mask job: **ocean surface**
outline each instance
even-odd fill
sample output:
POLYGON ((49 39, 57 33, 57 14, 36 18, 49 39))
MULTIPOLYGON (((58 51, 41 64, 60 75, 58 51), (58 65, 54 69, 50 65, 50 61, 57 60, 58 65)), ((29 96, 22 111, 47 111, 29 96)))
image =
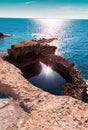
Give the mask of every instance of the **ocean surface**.
MULTIPOLYGON (((57 49, 56 54, 64 57, 68 60, 75 63, 75 67, 80 70, 82 71, 82 76, 87 82, 88 78, 88 20, 70 20, 52 19, 16 19, 0 18, 0 32, 2 32, 8 34, 13 34, 13 37, 9 37, 4 39, 0 41, 0 53, 5 53, 10 46, 11 45, 17 43, 17 42, 29 39, 33 39, 48 38, 56 37, 59 39, 51 44, 57 46, 57 49)), ((63 78, 63 83, 65 83, 64 79, 63 78)), ((53 71, 52 73, 54 73, 53 71)), ((32 82, 34 82, 33 80, 32 82)), ((61 78, 62 80, 62 77, 61 78)))

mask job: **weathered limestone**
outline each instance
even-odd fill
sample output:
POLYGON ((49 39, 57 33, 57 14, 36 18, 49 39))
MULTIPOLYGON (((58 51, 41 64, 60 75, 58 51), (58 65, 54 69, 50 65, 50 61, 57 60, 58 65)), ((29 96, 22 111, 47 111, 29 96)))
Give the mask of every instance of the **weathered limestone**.
POLYGON ((41 62, 36 62, 36 63, 29 65, 25 67, 20 67, 21 72, 22 70, 23 75, 26 79, 30 79, 29 78, 37 75, 41 72, 42 68, 41 64, 39 63, 41 62))
MULTIPOLYGON (((8 51, 8 52, 13 61, 15 65, 19 67, 23 67, 37 62, 39 59, 41 55, 41 53, 45 53, 54 54, 56 47, 54 46, 49 46, 49 45, 44 43, 44 40, 42 45, 40 42, 41 41, 37 41, 29 40, 28 41, 24 41, 11 46, 10 50, 9 48, 8 51)), ((51 40, 47 42, 49 42, 52 40, 50 39, 51 40)), ((46 39, 45 42, 47 41, 46 39)))
MULTIPOLYGON (((85 103, 81 101, 84 93, 87 86, 87 85, 83 79, 80 75, 81 72, 77 70, 74 68, 74 64, 59 56, 54 55, 56 47, 52 46, 50 46, 45 43, 42 44, 40 40, 38 43, 35 41, 25 41, 12 46, 9 50, 9 55, 1 55, 0 62, 0 93, 1 93, 7 96, 10 96, 18 102, 19 106, 23 108, 23 110, 27 112, 28 113, 28 117, 26 121, 26 122, 22 120, 18 120, 20 112, 18 110, 18 116, 14 117, 16 120, 15 122, 12 121, 10 126, 8 126, 8 123, 12 118, 9 118, 8 122, 6 124, 8 127, 4 127, 8 129, 2 129, 4 128, 1 123, 1 129, 6 130, 59 130, 87 130, 88 128, 88 104, 85 103), (52 95, 36 87, 31 84, 23 77, 23 73, 20 71, 22 70, 24 73, 25 78, 26 76, 31 75, 29 76, 35 75, 37 68, 37 72, 41 72, 41 67, 39 61, 40 61, 51 67, 54 70, 61 74, 68 82, 63 87, 62 94, 65 96, 58 96, 52 95), (19 69, 10 63, 16 64, 14 65, 19 66, 26 66, 30 68, 28 74, 29 75, 25 75, 25 67, 19 69), (33 69, 33 73, 30 73, 31 69, 33 69), (35 63, 36 64, 31 64, 31 63, 35 63), (4 61, 7 60, 8 62, 4 61), (76 99, 73 98, 78 98, 76 99), (15 126, 12 125, 14 124, 15 126)), ((22 117, 27 117, 24 113, 21 108, 21 110, 23 113, 22 117)), ((6 116, 9 116, 10 111, 6 111, 8 112, 6 116)), ((1 107, 3 107, 3 104, 1 104, 1 107)), ((4 107, 6 108, 5 111, 8 107, 4 107)), ((4 124, 5 120, 3 120, 4 124)), ((14 112, 12 113, 15 113, 15 109, 14 112)))
POLYGON ((22 108, 20 108, 16 102, 16 101, 13 100, 9 98, 0 98, 0 130, 17 130, 22 128, 24 123, 25 123, 28 117, 26 112, 23 111, 22 108))
POLYGON ((30 105, 32 101, 35 100, 42 91, 43 90, 41 90, 36 87, 35 87, 26 80, 23 76, 21 71, 13 65, 5 61, 0 58, 0 93, 3 93, 4 95, 13 97, 13 99, 17 99, 21 102, 25 102, 29 101, 30 105))
POLYGON ((72 76, 73 75, 69 76, 69 69, 74 67, 74 64, 73 63, 68 61, 64 58, 60 56, 47 54, 43 53, 42 55, 41 53, 40 61, 49 66, 54 70, 62 75, 67 81, 71 80, 72 76))
POLYGON ((36 109, 35 109, 30 113, 30 117, 24 125, 22 129, 20 130, 36 130, 34 129, 41 130, 87 130, 88 128, 88 105, 81 102, 81 101, 74 99, 70 97, 59 97, 49 96, 45 95, 44 101, 40 100, 41 101, 37 104, 36 109))
MULTIPOLYGON (((17 102, 18 100, 20 106, 23 107, 24 110, 29 113, 26 121, 25 124, 20 127, 20 123, 18 123, 19 129, 18 128, 14 129, 15 127, 12 129, 9 127, 5 130, 87 130, 88 128, 88 104, 85 103, 79 100, 72 98, 68 96, 55 96, 41 90, 32 85, 24 78, 23 79, 22 73, 20 70, 13 65, 7 62, 0 58, 0 93, 13 97, 13 99, 17 99, 17 102)), ((19 116, 19 111, 18 114, 19 116)))
POLYGON ((52 69, 53 69, 58 72, 61 73, 62 76, 67 80, 71 79, 70 78, 70 76, 68 74, 69 68, 71 68, 75 65, 74 64, 68 61, 64 58, 60 56, 56 56, 55 53, 56 47, 54 46, 48 46, 50 45, 46 44, 46 41, 48 42, 56 39, 52 38, 54 39, 47 39, 49 40, 45 39, 37 41, 31 41, 31 40, 20 42, 14 45, 13 44, 9 50, 8 48, 8 52, 10 56, 10 60, 12 58, 14 64, 19 67, 23 67, 37 62, 40 61, 52 67, 52 69), (43 43, 40 42, 42 41, 43 43), (44 42, 45 40, 45 44, 44 42))
POLYGON ((15 64, 17 66, 22 67, 27 66, 34 63, 38 63, 40 61, 49 66, 54 70, 62 75, 68 82, 64 87, 63 85, 62 94, 64 95, 68 95, 82 100, 83 96, 84 93, 87 87, 88 87, 86 83, 80 75, 82 73, 74 68, 74 63, 68 61, 64 58, 60 56, 55 55, 56 46, 51 46, 46 43, 55 40, 54 38, 52 39, 43 39, 38 41, 34 40, 31 40, 20 42, 14 45, 13 44, 9 50, 8 48, 9 58, 10 60, 11 58, 11 63, 15 64))
POLYGON ((77 70, 74 68, 74 64, 70 62, 69 62, 65 59, 62 57, 54 55, 45 55, 45 57, 44 55, 42 59, 41 57, 41 61, 49 66, 51 66, 51 68, 62 75, 68 82, 69 83, 66 83, 63 87, 62 91, 62 95, 68 95, 78 99, 81 99, 82 100, 84 92, 86 91, 86 89, 88 86, 82 77, 80 76, 81 72, 82 71, 77 70), (48 56, 48 60, 47 58, 48 56))

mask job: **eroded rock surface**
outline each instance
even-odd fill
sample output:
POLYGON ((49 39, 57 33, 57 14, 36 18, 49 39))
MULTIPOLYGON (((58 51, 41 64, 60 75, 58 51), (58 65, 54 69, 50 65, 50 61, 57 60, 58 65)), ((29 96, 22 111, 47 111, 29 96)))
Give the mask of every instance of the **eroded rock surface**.
MULTIPOLYGON (((55 96, 41 90, 30 84, 27 80, 23 78, 22 73, 20 70, 13 65, 7 62, 2 59, 0 59, 0 92, 6 95, 8 95, 18 100, 19 104, 25 111, 29 113, 26 121, 25 124, 20 127, 19 130, 87 130, 88 128, 88 104, 85 103, 79 100, 72 98, 68 96, 55 96)), ((21 122, 17 125, 19 126, 22 121, 18 121, 21 122)), ((7 130, 10 130, 9 126, 7 130)), ((10 129, 13 130, 15 130, 15 126, 14 129, 10 129)))
MULTIPOLYGON (((9 128, 8 124, 12 118, 7 122, 7 117, 6 119, 7 125, 6 127, 1 125, 1 129, 5 129, 8 130, 12 129, 14 130, 19 128, 19 130, 87 130, 88 128, 88 104, 85 103, 77 99, 81 99, 82 101, 83 93, 84 93, 86 88, 88 87, 86 83, 80 75, 81 72, 77 70, 74 68, 74 64, 68 61, 62 57, 58 56, 55 55, 55 51, 56 47, 47 45, 46 43, 48 43, 56 39, 42 39, 38 41, 34 40, 29 41, 25 41, 21 42, 11 46, 12 47, 8 50, 9 54, 1 55, 0 62, 0 93, 1 93, 7 96, 11 96, 13 99, 17 100, 19 105, 19 110, 21 106, 22 107, 24 112, 25 110, 28 114, 28 118, 24 125, 23 120, 18 121, 17 119, 18 117, 15 118, 17 122, 10 122, 11 126, 9 128), (38 72, 42 71, 41 70, 41 67, 39 61, 40 61, 51 67, 51 68, 59 73, 68 81, 63 87, 62 94, 67 96, 55 96, 43 91, 35 86, 31 84, 23 77, 23 73, 21 71, 25 70, 25 68, 21 69, 21 70, 14 66, 14 64, 17 66, 22 67, 32 64, 32 66, 35 71, 33 72, 37 72, 36 71, 35 67, 37 63, 38 67, 38 72), (17 125, 15 123, 19 122, 17 125), (15 124, 15 126, 12 125, 15 124), (73 97, 68 97, 71 96, 73 97), (23 123, 22 125, 20 124, 23 123)), ((0 107, 4 109, 1 110, 4 110, 5 106, 2 102, 0 107)), ((35 74, 33 73, 27 72, 31 75, 35 74)), ((7 115, 3 115, 5 116, 6 116, 6 118, 10 111, 9 111, 7 115)), ((1 123, 5 122, 3 120, 1 123)), ((8 106, 7 104, 6 107, 8 106)))
POLYGON ((0 98, 0 130, 17 130, 22 128, 24 123, 26 122, 27 118, 27 113, 22 110, 23 109, 19 107, 17 103, 13 100, 8 98, 0 98))
POLYGON ((50 45, 46 44, 47 41, 47 43, 52 41, 56 39, 42 39, 38 41, 34 40, 31 40, 23 41, 11 46, 12 47, 8 49, 8 52, 13 61, 15 65, 19 67, 23 67, 37 62, 39 59, 42 53, 49 54, 54 54, 56 49, 56 47, 54 46, 48 46, 50 45))
POLYGON ((13 58, 12 59, 11 62, 17 66, 22 67, 35 63, 38 63, 40 61, 49 66, 54 70, 59 73, 66 79, 68 83, 64 85, 62 90, 62 94, 65 95, 71 96, 75 98, 80 99, 82 100, 84 92, 85 92, 87 87, 88 87, 86 83, 80 75, 81 73, 80 71, 75 69, 74 67, 74 63, 68 61, 64 58, 60 56, 55 55, 56 46, 51 46, 46 43, 51 42, 56 39, 54 38, 52 39, 42 39, 37 41, 35 40, 29 40, 17 43, 18 44, 12 45, 10 49, 8 49, 9 59, 13 58))
MULTIPOLYGON (((87 130, 88 128, 88 105, 81 102, 81 101, 74 99, 70 97, 59 97, 51 96, 46 94, 44 100, 41 100, 37 105, 35 110, 34 110, 30 113, 30 117, 27 122, 26 122, 21 130, 53 130, 87 130), (30 125, 29 123, 30 121, 30 125)), ((43 96, 44 95, 41 95, 41 99, 43 96)))

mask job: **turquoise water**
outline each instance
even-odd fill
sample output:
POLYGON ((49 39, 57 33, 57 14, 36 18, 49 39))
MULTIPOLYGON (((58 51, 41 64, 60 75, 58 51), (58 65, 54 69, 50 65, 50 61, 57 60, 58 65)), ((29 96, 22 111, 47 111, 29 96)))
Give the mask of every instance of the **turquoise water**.
POLYGON ((52 45, 56 45, 58 48, 57 54, 64 56, 67 59, 75 63, 76 68, 82 70, 82 75, 87 81, 88 79, 88 20, 51 20, 53 19, 49 20, 31 19, 0 19, 0 32, 13 34, 15 36, 8 38, 6 38, 1 41, 0 42, 0 53, 5 52, 7 52, 6 51, 8 47, 9 49, 10 45, 23 40, 39 38, 44 37, 48 38, 53 37, 58 37, 58 41, 57 41, 52 45))
POLYGON ((15 36, 8 38, 6 38, 0 41, 0 53, 6 52, 7 50, 10 46, 11 45, 17 42, 29 39, 33 39, 46 38, 56 37, 59 39, 51 44, 57 46, 57 48, 58 48, 55 54, 63 56, 70 61, 74 62, 76 68, 82 71, 82 75, 85 80, 88 80, 88 20, 68 20, 50 19, 2 19, 1 17, 0 22, 0 32, 12 34, 15 36))

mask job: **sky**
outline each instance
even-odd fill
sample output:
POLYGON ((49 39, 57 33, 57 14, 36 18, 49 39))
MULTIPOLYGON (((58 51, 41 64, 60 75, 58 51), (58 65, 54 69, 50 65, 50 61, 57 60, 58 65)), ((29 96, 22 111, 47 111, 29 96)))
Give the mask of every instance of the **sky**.
POLYGON ((8 17, 25 18, 60 18, 65 19, 69 18, 74 19, 88 19, 88 0, 0 0, 0 17, 8 17))

